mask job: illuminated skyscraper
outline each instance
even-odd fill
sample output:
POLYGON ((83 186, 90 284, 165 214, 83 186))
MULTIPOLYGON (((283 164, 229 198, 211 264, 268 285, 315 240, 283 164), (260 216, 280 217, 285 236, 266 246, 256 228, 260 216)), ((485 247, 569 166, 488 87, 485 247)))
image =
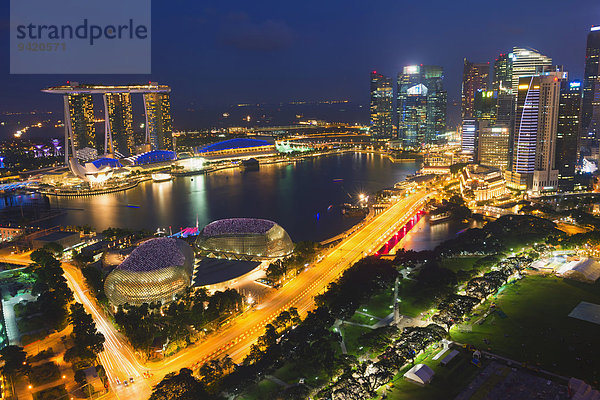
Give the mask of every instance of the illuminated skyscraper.
POLYGON ((403 72, 398 74, 397 88, 398 128, 399 137, 402 141, 403 147, 410 148, 436 143, 445 130, 446 126, 446 114, 447 94, 443 87, 443 68, 438 66, 424 66, 415 65, 403 67, 403 72))
POLYGON ((517 87, 517 107, 512 169, 509 175, 508 184, 514 188, 530 190, 537 193, 545 191, 557 190, 558 184, 558 172, 555 161, 557 133, 561 81, 567 77, 566 72, 548 72, 538 75, 520 77, 517 87))
POLYGON ((144 102, 146 117, 146 136, 154 150, 172 150, 173 145, 172 130, 169 95, 168 93, 154 93, 144 93, 144 102))
POLYGON ((464 119, 462 123, 462 127, 461 146, 461 151, 463 154, 467 154, 472 157, 470 161, 477 162, 478 133, 478 124, 477 120, 473 119, 464 119))
POLYGON ((479 120, 485 120, 489 121, 493 124, 496 119, 498 103, 498 92, 494 90, 480 90, 476 92, 474 100, 474 109, 473 116, 479 120))
POLYGON ((94 117, 92 95, 88 94, 81 94, 75 93, 67 95, 70 116, 71 120, 72 138, 74 147, 78 150, 86 147, 91 148, 96 148, 96 137, 94 123, 94 117))
POLYGON ((478 145, 478 155, 477 157, 478 163, 485 166, 497 168, 503 171, 508 170, 509 162, 510 132, 508 126, 494 125, 488 125, 487 121, 482 121, 479 126, 478 145))
POLYGON ((472 63, 465 58, 464 60, 462 89, 462 94, 461 98, 462 102, 462 119, 474 117, 474 105, 476 93, 479 91, 487 91, 489 78, 489 72, 490 68, 488 63, 472 63))
POLYGON ((543 71, 543 70, 552 66, 552 59, 538 52, 537 50, 529 48, 513 47, 513 51, 508 55, 512 60, 511 76, 512 82, 512 93, 517 95, 520 77, 527 76, 531 76, 543 71))
POLYGON ((390 138, 393 134, 393 92, 392 79, 374 71, 372 71, 370 76, 371 80, 370 85, 370 106, 371 132, 374 137, 379 138, 390 138))
POLYGON ((582 99, 582 83, 579 81, 574 81, 568 82, 566 79, 561 81, 559 112, 558 116, 556 150, 556 162, 559 173, 559 189, 563 191, 573 190, 574 180, 575 167, 579 146, 582 99))
POLYGON ((110 152, 115 152, 127 157, 135 154, 135 146, 133 136, 133 129, 131 97, 130 93, 104 93, 105 109, 108 136, 112 138, 113 148, 110 152))
POLYGON ((582 131, 581 136, 581 145, 583 155, 591 155, 591 147, 597 147, 600 139, 600 26, 593 26, 590 31, 587 37, 586 56, 583 86, 583 98, 581 124, 582 131))
POLYGON ((512 53, 503 53, 498 56, 494 63, 494 75, 492 83, 492 89, 497 91, 499 94, 504 93, 512 93, 512 53))

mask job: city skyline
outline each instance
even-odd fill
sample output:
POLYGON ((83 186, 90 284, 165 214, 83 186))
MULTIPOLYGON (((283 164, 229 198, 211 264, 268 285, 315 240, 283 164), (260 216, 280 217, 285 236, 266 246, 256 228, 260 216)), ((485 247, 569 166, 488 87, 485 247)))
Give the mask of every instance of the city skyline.
MULTIPOLYGON (((183 20, 195 22, 174 27, 171 22, 184 12, 181 6, 156 6, 153 28, 153 73, 149 75, 114 76, 114 83, 160 81, 170 85, 179 94, 172 104, 174 116, 193 106, 223 105, 244 102, 263 103, 340 98, 367 105, 368 99, 364 89, 367 85, 362 78, 367 71, 376 70, 393 77, 403 65, 422 64, 441 65, 445 70, 449 100, 459 101, 463 58, 492 63, 499 53, 511 51, 513 46, 533 47, 550 56, 575 78, 583 79, 585 36, 591 25, 596 24, 594 10, 600 11, 596 3, 589 1, 579 7, 556 13, 521 4, 520 17, 500 10, 491 17, 488 10, 477 11, 466 6, 453 8, 440 4, 427 10, 427 22, 407 20, 401 25, 380 23, 378 19, 390 22, 399 5, 390 4, 388 13, 375 12, 364 5, 350 5, 344 8, 328 5, 317 11, 301 8, 290 15, 289 6, 266 4, 248 11, 240 3, 226 6, 212 5, 190 5, 183 20), (465 12, 473 18, 469 28, 443 27, 442 21, 457 17, 465 12), (344 54, 362 54, 349 61, 328 51, 332 43, 344 54), (318 34, 333 31, 338 28, 323 44, 317 39, 318 34), (425 34, 416 34, 415 28, 424 22, 429 27, 425 34), (539 16, 534 23, 526 20, 528 15, 539 16), (187 34, 200 45, 191 46, 187 34), (187 59, 185 63, 175 62, 178 56, 187 59), (173 37, 187 37, 174 44, 173 37), (358 28, 350 21, 362 21, 358 28), (559 23, 565 29, 551 29, 559 23), (321 61, 315 63, 309 60, 315 57, 321 61), (332 13, 340 18, 331 19, 332 13)), ((18 92, 9 99, 5 94, 0 95, 0 106, 10 111, 21 111, 33 109, 56 110, 56 106, 35 92, 38 87, 63 83, 69 79, 92 83, 101 81, 107 77, 90 75, 70 76, 51 75, 31 76, 8 75, 8 61, 1 64, 5 93, 18 92)), ((405 12, 416 15, 424 13, 423 6, 412 5, 405 12)), ((7 47, 7 38, 3 38, 0 43, 7 47)))

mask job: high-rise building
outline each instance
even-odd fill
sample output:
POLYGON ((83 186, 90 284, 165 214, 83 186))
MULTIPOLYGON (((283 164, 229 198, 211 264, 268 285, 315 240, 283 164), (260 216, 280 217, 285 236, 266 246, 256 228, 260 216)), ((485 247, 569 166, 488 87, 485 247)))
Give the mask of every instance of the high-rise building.
POLYGON ((133 128, 131 96, 129 93, 104 93, 105 105, 105 110, 108 126, 108 133, 112 140, 114 148, 110 150, 111 154, 115 152, 127 157, 135 154, 135 145, 133 135, 133 128))
POLYGON ((531 76, 544 71, 552 66, 552 60, 550 57, 543 55, 536 50, 529 48, 513 47, 513 51, 509 54, 509 58, 511 58, 512 68, 511 72, 512 86, 512 93, 517 95, 520 77, 527 76, 531 76))
POLYGON ((497 168, 503 171, 508 170, 509 164, 510 132, 508 126, 496 125, 489 125, 486 121, 482 121, 479 126, 478 145, 478 163, 485 166, 497 168))
POLYGON ((579 80, 570 82, 565 79, 561 81, 559 107, 557 129, 556 152, 556 163, 559 174, 559 189, 563 191, 573 190, 574 184, 575 165, 577 162, 577 157, 579 146, 580 125, 581 121, 582 93, 582 84, 579 80))
POLYGON ((465 119, 462 121, 462 125, 461 148, 461 152, 466 155, 471 155, 471 162, 477 162, 478 135, 478 121, 475 119, 465 119))
POLYGON ((393 90, 392 79, 374 71, 372 71, 370 76, 371 80, 370 85, 370 102, 371 134, 376 138, 390 138, 393 134, 393 90))
POLYGON ((480 120, 484 120, 491 121, 491 123, 494 123, 496 119, 498 104, 498 92, 495 90, 480 90, 476 92, 474 100, 474 110, 473 115, 476 119, 480 120))
POLYGON ((512 169, 508 176, 510 186, 524 190, 531 190, 536 193, 547 191, 557 190, 558 184, 558 172, 555 161, 558 117, 561 81, 567 77, 566 72, 552 71, 537 75, 520 77, 517 87, 517 106, 512 169))
POLYGON ((492 83, 492 89, 497 91, 499 94, 512 92, 512 60, 513 56, 512 53, 502 53, 497 58, 494 63, 494 75, 492 83))
POLYGON ((489 63, 472 63, 465 58, 464 61, 462 87, 461 104, 462 119, 474 118, 474 107, 475 97, 478 91, 487 91, 489 78, 489 63))
POLYGON ((72 137, 73 144, 75 149, 79 150, 87 147, 93 149, 97 147, 94 123, 94 116, 92 95, 86 94, 73 93, 66 96, 68 101, 69 111, 71 121, 72 137))
POLYGON ((171 119, 169 93, 162 93, 155 92, 144 94, 144 102, 146 117, 146 136, 154 150, 172 150, 173 146, 172 129, 172 124, 171 119))
POLYGON ((443 87, 443 68, 438 66, 430 66, 415 65, 403 67, 403 72, 398 74, 397 88, 398 132, 404 148, 414 148, 430 144, 436 143, 445 132, 446 124, 446 116, 447 94, 443 87))
POLYGON ((587 36, 586 56, 583 86, 583 97, 581 123, 581 147, 582 155, 591 155, 592 151, 592 147, 597 147, 600 139, 600 26, 593 26, 587 36))

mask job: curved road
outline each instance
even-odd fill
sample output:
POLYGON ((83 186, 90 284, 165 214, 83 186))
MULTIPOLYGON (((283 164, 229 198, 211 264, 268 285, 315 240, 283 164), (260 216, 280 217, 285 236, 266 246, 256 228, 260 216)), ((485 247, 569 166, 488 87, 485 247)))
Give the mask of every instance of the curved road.
POLYGON ((99 356, 111 384, 112 394, 119 399, 143 399, 149 397, 152 386, 159 382, 167 373, 176 372, 183 368, 197 367, 207 360, 229 354, 235 362, 240 362, 246 355, 250 347, 263 332, 265 325, 269 323, 282 311, 295 306, 302 317, 314 307, 314 297, 326 290, 329 283, 335 280, 350 266, 365 256, 374 253, 403 225, 421 209, 425 200, 432 194, 422 190, 400 200, 375 217, 327 252, 323 258, 284 286, 264 299, 254 310, 244 313, 201 342, 191 346, 174 356, 159 362, 141 363, 124 336, 120 334, 104 311, 88 293, 81 272, 71 264, 63 263, 66 278, 78 301, 82 303, 95 320, 98 329, 106 338, 105 349, 99 356), (127 386, 116 382, 133 377, 134 383, 127 386), (144 377, 144 372, 150 372, 152 376, 144 377))

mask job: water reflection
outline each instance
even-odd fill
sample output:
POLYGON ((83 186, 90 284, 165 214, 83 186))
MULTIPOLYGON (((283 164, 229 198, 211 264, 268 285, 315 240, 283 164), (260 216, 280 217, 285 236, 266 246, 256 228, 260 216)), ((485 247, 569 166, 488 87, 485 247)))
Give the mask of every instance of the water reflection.
POLYGON ((68 208, 68 213, 51 221, 46 225, 90 225, 100 231, 110 226, 154 230, 171 226, 174 231, 184 227, 195 226, 197 219, 200 228, 216 219, 235 217, 267 218, 275 221, 286 229, 294 241, 305 240, 322 240, 335 235, 352 226, 359 219, 342 217, 338 205, 355 200, 360 192, 373 192, 391 186, 417 170, 418 162, 394 163, 383 157, 371 154, 348 153, 344 154, 311 158, 291 164, 260 165, 260 171, 244 171, 237 169, 224 170, 204 176, 176 177, 173 181, 157 183, 148 181, 129 191, 84 198, 63 198, 51 197, 52 206, 68 208))

